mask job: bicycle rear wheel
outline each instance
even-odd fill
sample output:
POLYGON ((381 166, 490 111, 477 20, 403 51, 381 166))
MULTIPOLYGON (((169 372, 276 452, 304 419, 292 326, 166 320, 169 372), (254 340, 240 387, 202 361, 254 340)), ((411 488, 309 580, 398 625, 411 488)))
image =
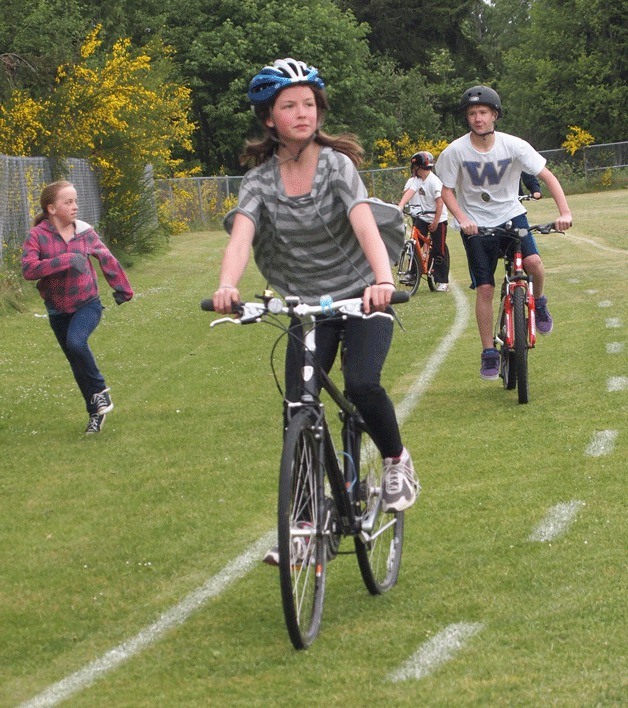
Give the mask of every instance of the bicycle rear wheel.
POLYGON ((322 469, 319 457, 319 443, 315 438, 312 415, 302 409, 290 421, 285 435, 280 470, 278 508, 279 573, 284 616, 288 632, 293 645, 297 649, 307 648, 318 634, 321 622, 326 580, 326 548, 322 532, 322 516, 324 507, 322 469))
POLYGON ((394 586, 398 578, 401 561, 404 531, 404 513, 384 513, 381 509, 381 488, 382 462, 380 454, 367 432, 357 432, 354 453, 354 460, 360 481, 360 504, 363 523, 362 533, 354 538, 357 558, 364 583, 371 594, 376 595, 384 593, 394 586))
POLYGON ((518 396, 519 404, 529 403, 528 356, 528 331, 525 308, 525 302, 526 292, 523 287, 515 287, 513 295, 514 334, 515 338, 514 347, 514 356, 516 364, 516 373, 518 396))
POLYGON ((396 274, 396 286, 398 290, 409 292, 410 296, 414 295, 417 291, 420 283, 420 271, 415 252, 415 246, 413 240, 406 241, 400 254, 396 274))

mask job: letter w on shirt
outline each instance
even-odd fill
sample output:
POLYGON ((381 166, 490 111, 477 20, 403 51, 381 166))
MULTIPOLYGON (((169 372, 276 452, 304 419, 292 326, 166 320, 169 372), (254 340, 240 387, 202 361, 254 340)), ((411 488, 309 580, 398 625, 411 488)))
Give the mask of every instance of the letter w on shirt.
POLYGON ((498 161, 497 164, 491 162, 485 163, 466 161, 462 164, 467 171, 474 186, 482 186, 486 183, 493 185, 499 184, 508 165, 512 163, 512 158, 508 158, 503 160, 498 161))

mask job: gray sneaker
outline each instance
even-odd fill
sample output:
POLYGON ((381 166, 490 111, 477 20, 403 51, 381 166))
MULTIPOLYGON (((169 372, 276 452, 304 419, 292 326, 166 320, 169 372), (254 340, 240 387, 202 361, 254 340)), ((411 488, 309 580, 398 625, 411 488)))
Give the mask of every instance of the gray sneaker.
POLYGON ((401 512, 413 505, 420 490, 420 485, 409 453, 404 447, 400 458, 384 458, 383 464, 382 495, 382 510, 387 513, 401 512))
POLYGON ((94 412, 100 415, 103 415, 113 410, 114 406, 109 393, 110 389, 106 388, 101 392, 94 394, 91 399, 91 404, 96 407, 94 412))

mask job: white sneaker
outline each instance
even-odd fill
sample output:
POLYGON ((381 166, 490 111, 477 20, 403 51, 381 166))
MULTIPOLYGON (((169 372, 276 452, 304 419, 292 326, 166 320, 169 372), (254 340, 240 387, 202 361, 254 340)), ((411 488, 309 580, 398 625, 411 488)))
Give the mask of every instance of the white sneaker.
POLYGON ((447 283, 437 283, 436 286, 436 292, 448 292, 449 288, 447 283))
POLYGON ((384 458, 383 464, 384 468, 382 484, 382 511, 391 513, 404 511, 415 503, 417 496, 420 491, 420 485, 409 453, 404 447, 400 458, 384 458))
POLYGON ((279 551, 278 544, 269 549, 266 553, 263 558, 263 562, 269 565, 274 566, 279 566, 279 551))
MULTIPOLYGON (((292 538, 293 550, 293 558, 295 565, 302 565, 307 557, 307 562, 311 565, 315 565, 315 556, 310 552, 308 556, 310 536, 296 536, 292 538)), ((276 544, 266 552, 262 562, 272 566, 279 566, 279 548, 276 544)), ((297 522, 297 527, 301 529, 314 530, 313 524, 307 521, 297 522)))

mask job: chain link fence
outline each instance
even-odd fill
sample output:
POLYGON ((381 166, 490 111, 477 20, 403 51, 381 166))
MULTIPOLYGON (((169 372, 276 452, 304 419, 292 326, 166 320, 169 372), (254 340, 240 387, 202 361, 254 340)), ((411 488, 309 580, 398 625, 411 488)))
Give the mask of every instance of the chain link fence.
MULTIPOLYGON (((223 215, 237 203, 237 194, 242 177, 230 176, 183 178, 156 181, 158 203, 164 205, 176 221, 191 229, 200 229, 218 225, 223 215)), ((573 156, 563 148, 540 152, 548 160, 548 166, 562 180, 570 180, 580 175, 586 179, 592 179, 601 171, 628 168, 628 142, 588 146, 573 156)), ((405 183, 411 174, 408 167, 360 170, 360 173, 370 195, 391 203, 397 203, 401 197, 405 183)))
MULTIPOLYGON (((0 264, 4 259, 4 251, 19 249, 26 237, 35 216, 40 210, 39 200, 42 187, 55 180, 52 160, 41 157, 14 157, 0 155, 0 264)), ((101 214, 101 202, 98 181, 94 172, 85 160, 71 158, 64 161, 64 170, 67 179, 75 185, 79 196, 79 218, 91 224, 97 224, 101 214)))
MULTIPOLYGON (((241 176, 219 176, 155 180, 155 204, 161 218, 169 224, 173 231, 195 230, 219 225, 224 214, 236 205, 241 176)), ((46 158, 11 157, 0 155, 0 265, 5 250, 19 248, 26 236, 35 215, 39 210, 39 197, 42 187, 54 179, 52 162, 46 158)), ((542 151, 550 168, 562 180, 568 180, 576 176, 591 179, 628 167, 628 142, 613 143, 588 146, 573 156, 563 149, 542 151)), ((66 159, 63 164, 67 179, 76 186, 79 197, 79 218, 97 226, 101 216, 101 199, 97 177, 85 159, 66 159)), ((408 167, 360 170, 360 172, 370 195, 388 202, 397 203, 402 194, 404 185, 410 174, 408 167)))

